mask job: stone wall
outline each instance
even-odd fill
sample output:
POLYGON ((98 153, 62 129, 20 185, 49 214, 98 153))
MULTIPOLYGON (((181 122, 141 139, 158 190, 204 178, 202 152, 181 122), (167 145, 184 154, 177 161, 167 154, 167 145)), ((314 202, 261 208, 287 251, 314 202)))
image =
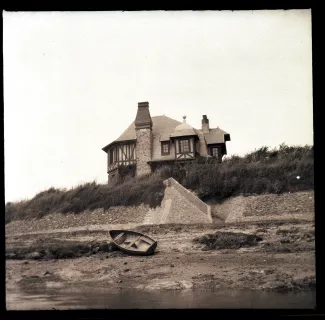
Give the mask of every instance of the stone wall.
POLYGON ((136 132, 136 136, 137 140, 136 145, 136 176, 139 176, 149 174, 151 171, 150 165, 147 162, 151 160, 151 152, 152 136, 151 129, 147 128, 148 129, 137 129, 136 132))
POLYGON ((167 201, 166 205, 169 205, 169 210, 163 215, 165 222, 163 223, 184 223, 188 224, 195 223, 211 223, 211 222, 206 210, 205 212, 198 209, 196 205, 190 200, 191 198, 179 192, 180 188, 176 189, 174 185, 173 187, 165 188, 165 195, 167 199, 171 202, 169 204, 167 201))
POLYGON ((82 227, 97 226, 126 224, 142 224, 145 216, 149 210, 149 206, 143 204, 138 206, 124 206, 112 207, 107 210, 101 208, 91 211, 87 210, 77 214, 69 213, 70 214, 54 213, 47 215, 40 219, 20 220, 10 222, 5 226, 6 234, 13 234, 38 231, 41 230, 50 230, 82 227))
POLYGON ((200 210, 210 215, 211 211, 210 206, 205 203, 201 200, 194 194, 192 192, 185 188, 174 179, 170 177, 166 183, 173 187, 186 199, 200 210))
MULTIPOLYGON (((6 235, 37 231, 42 230, 52 230, 63 228, 76 228, 85 226, 90 228, 94 226, 102 227, 106 225, 154 224, 169 223, 209 223, 208 215, 204 213, 191 203, 182 195, 175 188, 175 184, 166 188, 162 206, 155 209, 150 209, 148 205, 111 207, 109 210, 98 209, 91 211, 85 211, 78 214, 66 214, 56 213, 50 214, 40 219, 20 220, 11 222, 5 225, 5 229, 6 235)), ((213 217, 221 217, 226 223, 239 222, 250 222, 257 221, 298 219, 300 220, 313 221, 315 213, 314 208, 314 191, 303 191, 305 192, 285 193, 280 195, 270 194, 244 197, 240 196, 230 198, 218 204, 211 204, 211 208, 213 217)))
POLYGON ((212 222, 210 206, 208 206, 189 191, 179 184, 172 177, 164 181, 166 185, 164 196, 161 206, 150 210, 149 211, 144 220, 144 224, 156 224, 179 223, 191 224, 192 223, 210 223, 212 222))
POLYGON ((285 220, 294 219, 311 221, 314 220, 315 211, 314 208, 314 190, 290 193, 278 194, 267 194, 252 196, 239 196, 229 198, 218 204, 211 204, 212 216, 222 218, 226 223, 239 222, 245 222, 265 220, 285 220))

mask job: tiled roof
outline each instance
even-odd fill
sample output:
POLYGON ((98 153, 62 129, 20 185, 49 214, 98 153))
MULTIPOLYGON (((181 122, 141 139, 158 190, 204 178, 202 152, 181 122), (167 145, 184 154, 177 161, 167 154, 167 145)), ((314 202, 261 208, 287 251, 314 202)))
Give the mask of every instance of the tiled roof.
POLYGON ((191 129, 187 129, 175 131, 171 133, 170 137, 174 137, 189 136, 197 135, 197 134, 193 129, 192 127, 191 129))
POLYGON ((176 127, 172 133, 171 133, 170 137, 174 137, 189 136, 197 135, 192 126, 187 123, 186 122, 186 115, 185 117, 184 115, 183 120, 184 118, 183 123, 182 123, 176 127))
POLYGON ((182 123, 166 116, 156 116, 151 118, 153 122, 152 133, 153 138, 152 149, 152 161, 159 160, 170 160, 175 159, 175 155, 172 152, 168 155, 161 155, 161 144, 160 140, 163 141, 170 141, 170 135, 174 130, 177 126, 182 123), (169 138, 166 140, 161 140, 161 139, 169 138))
POLYGON ((129 127, 114 141, 118 142, 119 141, 132 140, 136 139, 135 122, 133 121, 129 127))
POLYGON ((160 135, 159 141, 169 141, 170 139, 170 135, 166 134, 164 135, 160 135))
POLYGON ((224 143, 225 141, 225 135, 228 134, 228 133, 219 128, 213 128, 211 129, 210 129, 209 133, 205 133, 203 134, 206 142, 208 144, 224 143))
POLYGON ((174 130, 181 122, 178 121, 163 115, 164 116, 156 116, 152 117, 153 126, 152 129, 153 135, 156 137, 160 136, 163 137, 170 136, 170 135, 174 130))
MULTIPOLYGON (((164 139, 163 141, 168 141, 170 138, 170 134, 174 131, 175 127, 182 123, 166 116, 155 116, 150 119, 152 119, 152 127, 153 141, 157 140, 159 142, 160 138, 164 139)), ((135 121, 133 121, 129 126, 117 139, 105 146, 102 150, 106 150, 110 145, 116 142, 132 140, 136 140, 135 121)))
MULTIPOLYGON (((202 130, 200 130, 193 128, 187 132, 180 130, 179 135, 175 134, 178 132, 174 129, 182 123, 166 116, 155 116, 151 118, 152 120, 152 135, 153 139, 152 148, 152 161, 167 160, 171 160, 175 158, 174 154, 167 155, 161 156, 161 141, 169 141, 171 134, 173 137, 186 135, 190 134, 199 136, 199 144, 200 148, 199 153, 203 156, 207 156, 207 151, 206 144, 223 143, 225 142, 225 136, 226 132, 219 128, 212 128, 209 133, 202 134, 202 130)), ((136 140, 135 121, 129 125, 129 126, 117 139, 106 146, 102 150, 106 151, 109 146, 114 143, 124 141, 129 141, 136 140)))

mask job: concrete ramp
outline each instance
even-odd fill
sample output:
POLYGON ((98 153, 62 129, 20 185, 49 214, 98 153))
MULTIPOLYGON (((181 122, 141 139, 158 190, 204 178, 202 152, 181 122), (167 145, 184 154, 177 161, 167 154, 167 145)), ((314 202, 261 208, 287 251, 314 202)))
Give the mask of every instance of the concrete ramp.
POLYGON ((150 209, 147 214, 144 220, 144 224, 155 224, 178 223, 212 223, 211 211, 211 207, 203 202, 193 193, 185 188, 174 179, 170 178, 164 181, 166 187, 164 197, 162 201, 161 207, 157 207, 156 209, 150 209))

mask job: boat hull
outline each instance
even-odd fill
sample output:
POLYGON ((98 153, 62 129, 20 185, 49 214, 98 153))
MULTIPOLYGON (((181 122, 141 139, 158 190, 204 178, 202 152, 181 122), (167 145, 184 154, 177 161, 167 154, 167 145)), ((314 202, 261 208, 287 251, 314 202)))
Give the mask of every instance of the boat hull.
POLYGON ((109 233, 112 240, 115 246, 126 253, 133 255, 152 255, 157 247, 157 242, 148 236, 138 232, 129 230, 110 230, 109 233))

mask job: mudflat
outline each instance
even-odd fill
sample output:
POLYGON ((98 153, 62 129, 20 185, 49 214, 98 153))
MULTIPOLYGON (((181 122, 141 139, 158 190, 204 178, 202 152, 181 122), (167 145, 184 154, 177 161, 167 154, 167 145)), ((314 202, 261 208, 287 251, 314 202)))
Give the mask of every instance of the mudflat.
POLYGON ((147 234, 159 243, 154 255, 148 256, 130 256, 111 247, 108 230, 83 230, 52 233, 46 231, 35 234, 6 234, 6 287, 8 292, 15 287, 58 287, 84 285, 118 290, 125 289, 152 290, 176 290, 202 288, 211 288, 245 290, 300 291, 315 287, 315 249, 314 226, 313 221, 295 220, 267 221, 220 224, 197 224, 149 225, 137 226, 133 229, 147 234), (231 245, 226 241, 215 246, 207 246, 204 240, 213 237, 217 232, 252 235, 261 239, 257 242, 251 245, 238 242, 231 245), (44 254, 51 251, 52 255, 44 254))

